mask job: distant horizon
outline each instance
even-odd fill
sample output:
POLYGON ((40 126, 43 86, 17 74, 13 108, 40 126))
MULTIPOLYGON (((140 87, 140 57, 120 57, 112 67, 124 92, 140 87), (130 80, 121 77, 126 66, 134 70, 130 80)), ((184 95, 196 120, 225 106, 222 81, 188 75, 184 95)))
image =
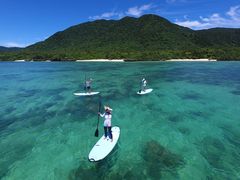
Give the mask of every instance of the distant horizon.
POLYGON ((240 28, 240 2, 236 0, 230 0, 226 2, 217 3, 204 0, 200 0, 193 2, 189 0, 158 0, 154 1, 138 0, 131 1, 123 0, 120 2, 115 2, 111 0, 107 2, 100 2, 96 0, 90 0, 87 2, 80 2, 76 0, 72 0, 68 1, 64 0, 60 2, 53 0, 50 2, 43 0, 40 2, 33 2, 29 0, 23 0, 20 2, 9 0, 1 3, 0 10, 0 24, 2 28, 0 30, 0 46, 7 47, 26 47, 41 41, 43 41, 57 32, 62 31, 72 26, 76 25, 101 19, 110 20, 118 20, 128 16, 137 18, 147 14, 152 14, 160 16, 168 20, 173 23, 195 30, 198 30, 214 28, 240 28))

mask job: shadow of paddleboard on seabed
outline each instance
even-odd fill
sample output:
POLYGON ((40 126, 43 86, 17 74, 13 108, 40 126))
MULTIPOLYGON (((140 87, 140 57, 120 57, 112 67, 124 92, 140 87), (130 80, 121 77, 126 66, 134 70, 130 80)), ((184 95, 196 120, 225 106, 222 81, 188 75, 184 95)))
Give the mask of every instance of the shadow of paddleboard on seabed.
POLYGON ((120 149, 119 141, 114 148, 107 157, 100 161, 96 162, 95 163, 96 169, 100 170, 101 171, 106 172, 110 170, 117 162, 118 158, 118 153, 120 149))

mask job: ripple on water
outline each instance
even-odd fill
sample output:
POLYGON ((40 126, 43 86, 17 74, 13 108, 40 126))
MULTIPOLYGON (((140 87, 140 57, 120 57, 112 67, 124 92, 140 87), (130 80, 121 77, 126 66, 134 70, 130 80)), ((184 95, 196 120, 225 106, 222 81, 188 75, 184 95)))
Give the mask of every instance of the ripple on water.
POLYGON ((18 118, 17 118, 13 116, 9 117, 2 117, 0 121, 0 132, 1 132, 7 128, 9 127, 7 126, 9 126, 15 122, 18 121, 18 118))
POLYGON ((18 94, 14 95, 13 99, 14 98, 19 98, 17 97, 26 98, 34 96, 39 95, 40 95, 42 91, 38 89, 29 89, 21 88, 18 94))
POLYGON ((236 148, 238 148, 240 151, 240 133, 238 129, 236 129, 230 125, 225 125, 221 126, 221 127, 223 131, 223 135, 226 140, 236 148))
POLYGON ((0 142, 1 150, 0 154, 2 155, 0 156, 5 158, 0 161, 0 178, 6 176, 11 168, 10 167, 16 162, 26 157, 29 152, 30 152, 34 145, 34 136, 23 136, 23 134, 21 133, 19 134, 12 134, 8 139, 3 142, 0 142))
POLYGON ((13 107, 8 107, 4 109, 6 110, 4 110, 7 115, 8 115, 14 112, 17 108, 16 108, 12 106, 13 107))

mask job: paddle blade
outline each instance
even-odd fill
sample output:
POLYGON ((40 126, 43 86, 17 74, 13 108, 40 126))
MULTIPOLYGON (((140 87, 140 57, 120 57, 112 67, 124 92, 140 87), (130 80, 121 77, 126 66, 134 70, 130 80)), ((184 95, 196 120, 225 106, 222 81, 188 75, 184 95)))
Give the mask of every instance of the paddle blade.
POLYGON ((98 137, 99 136, 99 132, 97 128, 95 132, 95 137, 98 137))

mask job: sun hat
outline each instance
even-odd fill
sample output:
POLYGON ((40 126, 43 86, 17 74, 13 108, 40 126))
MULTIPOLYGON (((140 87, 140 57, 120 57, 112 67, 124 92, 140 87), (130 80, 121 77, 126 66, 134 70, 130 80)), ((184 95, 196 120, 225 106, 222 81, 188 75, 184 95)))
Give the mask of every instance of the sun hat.
POLYGON ((112 111, 112 109, 108 106, 104 106, 104 109, 107 110, 112 111))

